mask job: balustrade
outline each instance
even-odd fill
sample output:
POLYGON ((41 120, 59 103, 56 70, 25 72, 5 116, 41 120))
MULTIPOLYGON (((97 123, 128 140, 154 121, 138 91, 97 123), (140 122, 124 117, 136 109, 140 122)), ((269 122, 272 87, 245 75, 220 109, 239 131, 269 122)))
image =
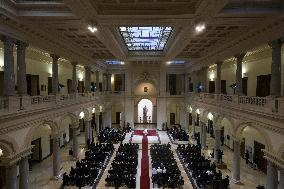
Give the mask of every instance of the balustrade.
POLYGON ((8 109, 8 98, 6 97, 0 97, 0 110, 3 110, 8 109))
POLYGON ((223 101, 232 102, 233 100, 233 95, 224 95, 222 94, 220 99, 223 101))
POLYGON ((44 104, 52 102, 56 101, 55 100, 55 96, 53 95, 49 95, 47 96, 31 96, 31 103, 32 105, 39 104, 44 104))
POLYGON ((240 96, 239 99, 239 103, 242 104, 246 104, 259 106, 263 106, 268 103, 266 102, 268 101, 266 97, 256 97, 244 96, 240 96))
MULTIPOLYGON (((55 103, 69 103, 75 100, 84 100, 82 101, 90 100, 94 100, 101 96, 120 96, 124 95, 124 91, 115 91, 111 92, 109 91, 107 92, 94 92, 71 94, 62 94, 43 96, 26 96, 25 98, 17 96, 13 97, 0 97, 0 110, 4 113, 9 113, 21 110, 26 110, 34 108, 38 105, 47 105, 55 103)), ((258 111, 270 111, 278 113, 283 113, 284 107, 284 101, 282 97, 277 99, 271 99, 264 97, 236 96, 238 95, 213 94, 209 93, 196 93, 190 92, 187 97, 189 97, 193 100, 212 103, 214 99, 214 104, 222 103, 222 105, 232 106, 236 107, 237 106, 250 109, 256 107, 263 107, 260 109, 255 109, 258 111)))

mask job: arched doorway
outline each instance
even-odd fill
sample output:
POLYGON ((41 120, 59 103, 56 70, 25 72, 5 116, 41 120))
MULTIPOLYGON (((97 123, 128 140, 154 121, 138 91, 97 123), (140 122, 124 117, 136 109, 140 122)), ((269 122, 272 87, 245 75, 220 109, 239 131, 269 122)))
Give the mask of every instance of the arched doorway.
POLYGON ((264 153, 263 150, 265 149, 269 149, 269 142, 268 142, 266 137, 265 136, 265 132, 253 126, 248 123, 249 124, 244 123, 239 129, 238 127, 237 136, 240 141, 241 141, 240 152, 241 150, 241 155, 245 160, 247 154, 247 163, 252 167, 257 166, 257 169, 261 170, 264 173, 268 172, 267 171, 267 161, 264 157, 264 153))
POLYGON ((152 123, 153 121, 153 105, 152 101, 151 101, 148 99, 141 99, 138 104, 137 109, 138 107, 138 119, 139 123, 152 123))

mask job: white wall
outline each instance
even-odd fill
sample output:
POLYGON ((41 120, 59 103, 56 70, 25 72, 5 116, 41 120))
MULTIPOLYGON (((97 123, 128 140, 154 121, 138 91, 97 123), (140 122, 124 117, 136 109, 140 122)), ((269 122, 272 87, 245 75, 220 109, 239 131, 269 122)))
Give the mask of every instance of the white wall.
POLYGON ((67 142, 68 143, 70 139, 69 138, 69 124, 71 124, 71 121, 69 117, 65 118, 64 121, 63 119, 61 124, 60 127, 60 146, 63 146, 64 144, 64 140, 63 135, 66 134, 65 142, 67 142))
MULTIPOLYGON (((266 75, 271 74, 271 64, 272 60, 271 53, 271 49, 266 49, 266 50, 258 54, 251 55, 244 58, 243 63, 243 77, 248 77, 247 95, 250 96, 256 96, 257 78, 257 76, 262 75, 266 75)), ((226 80, 226 89, 228 94, 233 94, 233 90, 227 86, 234 84, 235 83, 236 83, 235 79, 236 75, 235 76, 236 68, 236 61, 230 61, 228 62, 224 62, 222 66, 221 77, 222 80, 226 80)), ((282 96, 284 93, 284 54, 282 50, 282 63, 281 68, 282 76, 281 80, 282 92, 282 96)), ((216 66, 213 68, 209 69, 208 76, 208 80, 212 79, 213 76, 215 82, 216 78, 216 66)))
POLYGON ((225 118, 224 118, 221 123, 221 127, 224 127, 224 144, 228 146, 229 148, 233 149, 233 145, 232 134, 231 135, 232 131, 232 126, 229 121, 225 118), (227 135, 231 136, 230 137, 230 140, 227 140, 227 135))
POLYGON ((160 98, 158 98, 157 101, 157 129, 161 129, 160 130, 162 129, 162 124, 166 122, 167 122, 167 112, 166 114, 167 110, 166 99, 160 98))
MULTIPOLYGON (((48 54, 32 48, 27 48, 26 53, 26 74, 39 75, 39 85, 40 95, 47 95, 48 91, 48 77, 52 77, 52 58, 48 56, 48 54), (46 91, 41 91, 41 85, 46 85, 46 91)), ((67 85, 67 79, 72 79, 72 66, 68 61, 64 60, 59 60, 58 72, 59 78, 59 83, 65 86, 66 87, 61 88, 60 93, 64 94, 68 92, 67 85)), ((3 71, 4 59, 3 45, 4 44, 0 43, 0 71, 3 71)), ((14 48, 14 65, 15 83, 17 86, 17 63, 16 48, 14 48)), ((84 70, 81 66, 77 66, 77 76, 78 80, 84 80, 84 70)))
POLYGON ((40 138, 41 138, 41 143, 42 155, 42 159, 43 159, 49 155, 50 153, 50 142, 51 128, 47 125, 43 125, 41 126, 34 132, 32 137, 32 141, 37 139, 40 138))

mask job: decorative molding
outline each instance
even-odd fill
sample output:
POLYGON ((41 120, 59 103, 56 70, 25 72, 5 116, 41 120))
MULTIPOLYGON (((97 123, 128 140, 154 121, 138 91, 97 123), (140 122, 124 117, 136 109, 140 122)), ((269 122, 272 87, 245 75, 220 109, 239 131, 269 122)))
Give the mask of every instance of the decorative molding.
POLYGON ((270 152, 263 149, 262 151, 264 152, 264 158, 273 163, 282 169, 284 169, 284 160, 280 157, 278 155, 277 156, 275 152, 270 152))
POLYGON ((31 149, 32 151, 33 146, 30 146, 24 149, 21 149, 21 150, 7 157, 3 157, 1 158, 0 156, 0 165, 5 166, 9 166, 17 164, 21 159, 26 157, 30 155, 32 153, 31 149))

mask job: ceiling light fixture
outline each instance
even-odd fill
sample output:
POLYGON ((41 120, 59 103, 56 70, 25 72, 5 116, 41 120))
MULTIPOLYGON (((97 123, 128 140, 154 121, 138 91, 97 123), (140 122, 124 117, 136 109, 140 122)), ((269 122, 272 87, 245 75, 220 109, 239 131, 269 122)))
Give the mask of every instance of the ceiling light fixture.
POLYGON ((88 26, 88 30, 92 32, 93 33, 97 31, 98 30, 96 26, 91 27, 93 26, 88 26))
POLYGON ((203 24, 200 24, 196 25, 195 30, 198 34, 199 33, 203 31, 206 27, 205 28, 205 24, 201 23, 203 24))

